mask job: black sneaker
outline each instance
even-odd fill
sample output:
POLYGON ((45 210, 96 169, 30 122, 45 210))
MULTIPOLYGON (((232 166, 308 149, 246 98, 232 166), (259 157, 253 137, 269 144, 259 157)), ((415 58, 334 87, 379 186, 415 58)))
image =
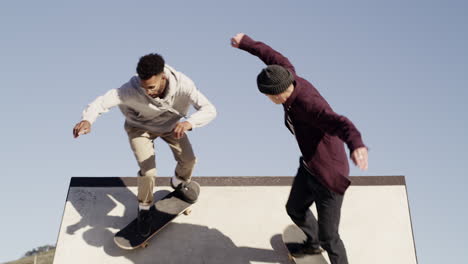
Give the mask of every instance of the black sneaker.
POLYGON ((137 220, 138 222, 137 226, 138 228, 138 232, 141 236, 145 237, 149 235, 151 231, 152 217, 151 211, 149 210, 147 210, 139 209, 138 214, 137 220))
POLYGON ((302 257, 306 255, 316 255, 320 254, 325 251, 319 246, 314 245, 305 241, 302 243, 287 243, 286 245, 292 256, 298 258, 302 257))
POLYGON ((171 185, 175 190, 176 195, 183 200, 189 203, 195 203, 197 200, 200 192, 200 188, 199 184, 193 181, 188 182, 183 182, 176 186, 174 186, 172 182, 171 180, 171 185))

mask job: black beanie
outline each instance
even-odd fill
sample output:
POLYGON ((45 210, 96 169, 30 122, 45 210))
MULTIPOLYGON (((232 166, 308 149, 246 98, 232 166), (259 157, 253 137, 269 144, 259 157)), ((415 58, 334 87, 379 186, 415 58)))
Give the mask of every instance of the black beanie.
POLYGON ((269 65, 259 73, 257 77, 257 86, 261 93, 272 95, 276 95, 281 93, 285 91, 293 82, 294 78, 290 71, 283 67, 279 65, 269 65))

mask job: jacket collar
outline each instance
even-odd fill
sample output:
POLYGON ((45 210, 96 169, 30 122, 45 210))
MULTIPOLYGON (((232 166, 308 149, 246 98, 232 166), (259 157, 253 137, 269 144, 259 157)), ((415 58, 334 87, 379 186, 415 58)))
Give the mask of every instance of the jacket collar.
POLYGON ((297 97, 298 93, 299 94, 301 87, 296 83, 298 82, 294 81, 294 88, 293 92, 283 105, 286 108, 284 109, 289 109, 292 105, 297 97))

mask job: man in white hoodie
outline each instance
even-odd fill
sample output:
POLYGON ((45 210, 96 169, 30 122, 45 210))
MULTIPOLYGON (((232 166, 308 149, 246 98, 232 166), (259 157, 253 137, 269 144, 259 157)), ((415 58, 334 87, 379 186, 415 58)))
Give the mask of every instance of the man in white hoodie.
POLYGON ((157 137, 161 137, 170 147, 177 162, 175 176, 171 178, 171 186, 178 191, 183 199, 194 204, 199 194, 199 186, 194 182, 190 181, 196 160, 189 140, 185 132, 206 125, 216 117, 216 109, 209 101, 196 87, 192 80, 183 74, 166 65, 163 58, 157 54, 149 54, 140 58, 137 67, 137 74, 119 88, 110 90, 105 94, 95 99, 82 113, 82 121, 75 125, 73 132, 75 138, 91 132, 91 126, 99 115, 118 105, 125 118, 125 129, 128 135, 131 146, 139 166, 138 189, 139 212, 138 216, 140 233, 147 236, 150 231, 151 216, 150 211, 153 201, 154 179, 156 172, 154 141, 157 137), (197 111, 191 115, 187 116, 191 104, 197 111))

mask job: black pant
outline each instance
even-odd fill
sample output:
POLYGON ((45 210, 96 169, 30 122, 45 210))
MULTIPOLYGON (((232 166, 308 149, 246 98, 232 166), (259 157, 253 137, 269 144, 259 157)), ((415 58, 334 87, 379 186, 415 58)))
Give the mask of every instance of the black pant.
POLYGON ((301 159, 299 169, 293 183, 288 201, 286 207, 287 213, 298 227, 304 231, 309 241, 315 246, 320 246, 327 251, 332 264, 347 264, 348 262, 345 248, 338 232, 343 196, 330 190, 318 181, 304 166, 301 159), (317 221, 310 209, 310 207, 315 201, 319 220, 317 221))

